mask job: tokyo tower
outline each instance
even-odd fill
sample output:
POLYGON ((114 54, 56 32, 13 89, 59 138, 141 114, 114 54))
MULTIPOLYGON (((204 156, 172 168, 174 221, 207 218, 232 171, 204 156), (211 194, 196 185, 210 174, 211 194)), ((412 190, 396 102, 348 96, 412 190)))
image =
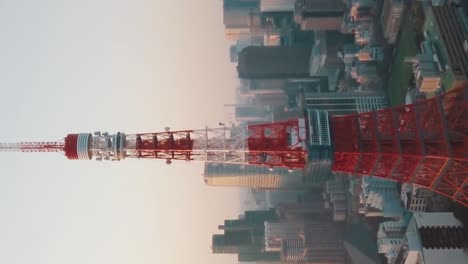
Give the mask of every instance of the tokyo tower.
POLYGON ((325 112, 318 111, 305 117, 282 122, 241 126, 224 126, 194 130, 171 131, 168 127, 162 132, 128 134, 120 133, 111 134, 104 132, 69 134, 62 140, 51 142, 0 143, 0 151, 39 152, 63 152, 69 160, 121 160, 129 158, 162 159, 168 164, 175 160, 253 164, 271 167, 303 168, 313 161, 309 155, 314 148, 326 146, 333 150, 333 160, 332 171, 357 175, 368 175, 417 184, 449 197, 468 207, 468 85, 464 84, 452 89, 448 92, 429 99, 411 104, 364 113, 339 116, 330 116, 325 112))

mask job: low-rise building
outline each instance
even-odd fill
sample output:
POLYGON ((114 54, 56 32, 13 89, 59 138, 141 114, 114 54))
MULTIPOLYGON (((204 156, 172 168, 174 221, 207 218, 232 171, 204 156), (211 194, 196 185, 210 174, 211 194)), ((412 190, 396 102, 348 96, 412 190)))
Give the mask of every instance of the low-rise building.
POLYGON ((363 177, 363 179, 361 184, 360 203, 359 213, 367 217, 381 217, 399 219, 402 217, 405 210, 402 206, 399 197, 398 188, 396 182, 386 180, 374 177, 366 177, 363 177))
POLYGON ((377 233, 377 246, 379 254, 384 254, 387 259, 387 263, 394 264, 395 261, 401 246, 403 242, 404 235, 406 230, 406 226, 405 222, 400 220, 401 221, 389 221, 383 222, 379 225, 379 229, 377 233))
POLYGON ((401 200, 405 208, 411 212, 418 212, 439 211, 443 211, 447 210, 450 204, 448 199, 428 189, 413 184, 403 183, 401 191, 401 200))

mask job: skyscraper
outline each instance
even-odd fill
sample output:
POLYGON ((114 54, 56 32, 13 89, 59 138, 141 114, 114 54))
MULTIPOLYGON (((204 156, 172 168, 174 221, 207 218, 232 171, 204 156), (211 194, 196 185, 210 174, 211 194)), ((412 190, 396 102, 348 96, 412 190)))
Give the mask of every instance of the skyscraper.
POLYGON ((239 54, 237 67, 239 78, 244 79, 276 79, 299 78, 309 77, 309 61, 312 48, 305 45, 297 45, 295 46, 278 46, 248 47, 242 50, 239 54))
POLYGON ((271 209, 266 211, 246 211, 244 215, 239 217, 239 219, 229 220, 225 220, 224 225, 219 227, 220 230, 224 230, 224 234, 217 234, 213 235, 212 246, 213 253, 218 254, 238 254, 238 261, 275 261, 280 260, 280 254, 276 252, 266 252, 264 249, 264 222, 277 219, 274 209, 271 209))

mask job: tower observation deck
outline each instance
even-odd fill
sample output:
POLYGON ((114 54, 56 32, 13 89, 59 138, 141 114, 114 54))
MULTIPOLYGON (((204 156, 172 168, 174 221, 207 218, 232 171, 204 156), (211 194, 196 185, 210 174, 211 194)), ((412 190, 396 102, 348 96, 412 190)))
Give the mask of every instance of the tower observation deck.
POLYGON ((461 85, 445 93, 429 99, 411 104, 364 113, 339 116, 330 116, 322 111, 309 112, 307 118, 300 118, 282 122, 241 126, 224 126, 194 130, 171 131, 168 127, 162 132, 128 134, 120 133, 111 134, 104 132, 69 134, 62 140, 51 142, 0 143, 0 151, 39 152, 63 152, 69 160, 121 160, 129 158, 162 159, 169 164, 175 160, 264 165, 270 167, 304 168, 309 163, 313 163, 311 152, 316 148, 325 147, 332 150, 332 171, 357 175, 370 175, 403 182, 411 182, 438 192, 468 206, 468 85, 461 85))

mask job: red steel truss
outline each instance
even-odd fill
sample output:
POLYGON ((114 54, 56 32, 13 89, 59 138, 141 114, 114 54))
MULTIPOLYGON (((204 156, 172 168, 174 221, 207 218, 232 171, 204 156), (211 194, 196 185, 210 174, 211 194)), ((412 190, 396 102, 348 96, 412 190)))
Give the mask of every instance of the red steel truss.
POLYGON ((301 168, 305 167, 307 160, 307 151, 303 142, 306 140, 305 123, 302 127, 300 124, 300 119, 289 120, 289 121, 266 124, 257 124, 248 126, 248 136, 247 143, 249 152, 248 163, 252 164, 273 166, 276 167, 301 168))
POLYGON ((136 134, 136 157, 143 158, 164 159, 168 162, 174 160, 184 160, 189 161, 194 160, 233 163, 244 163, 262 165, 274 167, 303 168, 307 162, 307 151, 305 147, 305 124, 301 125, 298 119, 288 121, 268 124, 255 124, 244 127, 228 128, 217 128, 197 130, 174 131, 140 134, 136 134))
POLYGON ((404 182, 415 183, 447 196, 463 204, 468 207, 468 88, 466 84, 436 97, 409 105, 405 105, 366 113, 342 116, 335 116, 331 117, 331 123, 335 154, 335 159, 332 169, 333 171, 364 175, 371 175, 404 182))

